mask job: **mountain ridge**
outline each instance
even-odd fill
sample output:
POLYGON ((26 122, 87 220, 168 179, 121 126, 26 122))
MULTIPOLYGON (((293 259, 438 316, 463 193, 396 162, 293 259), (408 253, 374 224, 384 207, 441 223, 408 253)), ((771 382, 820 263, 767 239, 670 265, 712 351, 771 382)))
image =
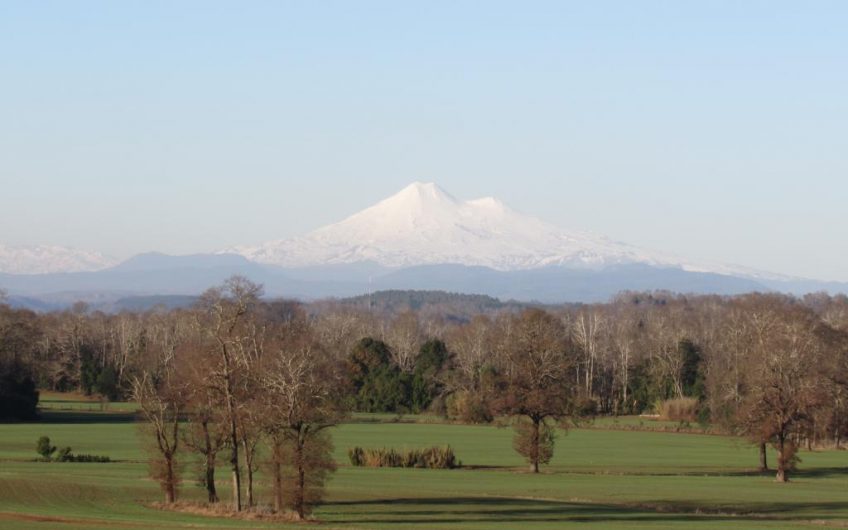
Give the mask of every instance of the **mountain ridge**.
POLYGON ((15 274, 41 274, 65 272, 78 272, 102 270, 117 264, 116 260, 97 252, 55 245, 43 245, 13 246, 0 244, 0 272, 15 274))

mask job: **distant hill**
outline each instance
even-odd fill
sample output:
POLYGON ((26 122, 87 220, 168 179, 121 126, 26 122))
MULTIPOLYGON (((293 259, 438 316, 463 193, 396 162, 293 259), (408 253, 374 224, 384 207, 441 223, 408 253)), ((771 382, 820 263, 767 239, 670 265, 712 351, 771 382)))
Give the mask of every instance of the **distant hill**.
POLYGON ((180 309, 190 307, 197 302, 198 297, 189 295, 152 295, 150 296, 138 296, 121 298, 111 304, 110 308, 112 312, 119 312, 123 311, 136 312, 142 312, 151 310, 155 308, 160 307, 167 309, 180 309))
POLYGON ((503 309, 507 304, 496 298, 486 295, 466 294, 441 291, 399 290, 385 290, 369 294, 346 298, 339 300, 342 305, 364 308, 373 307, 390 310, 406 309, 419 310, 424 306, 441 304, 450 305, 460 304, 472 307, 481 312, 503 309))
POLYGON ((374 292, 370 294, 335 300, 339 305, 370 311, 377 314, 394 315, 406 310, 412 310, 425 313, 431 311, 453 321, 468 321, 476 315, 485 314, 492 314, 505 311, 517 311, 538 304, 534 304, 512 301, 503 301, 487 295, 467 294, 434 290, 387 290, 374 292))

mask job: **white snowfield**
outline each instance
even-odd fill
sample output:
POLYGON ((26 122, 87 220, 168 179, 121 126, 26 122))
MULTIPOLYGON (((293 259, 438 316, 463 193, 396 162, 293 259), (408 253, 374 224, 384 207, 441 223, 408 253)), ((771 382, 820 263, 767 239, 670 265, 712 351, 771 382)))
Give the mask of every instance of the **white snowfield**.
POLYGON ((115 265, 115 261, 97 252, 88 251, 58 246, 5 246, 0 243, 0 273, 17 274, 37 274, 71 272, 98 271, 115 265))
POLYGON ((223 251, 237 253, 255 262, 286 267, 303 267, 371 261, 387 267, 404 267, 429 264, 459 264, 469 266, 483 266, 504 271, 531 269, 554 265, 578 268, 598 268, 622 264, 642 264, 660 267, 678 267, 688 271, 759 277, 776 276, 738 267, 692 263, 670 255, 641 249, 587 232, 565 230, 536 218, 516 212, 492 197, 466 201, 458 200, 433 183, 415 182, 394 195, 340 222, 317 229, 303 236, 273 241, 256 246, 240 246, 223 251))

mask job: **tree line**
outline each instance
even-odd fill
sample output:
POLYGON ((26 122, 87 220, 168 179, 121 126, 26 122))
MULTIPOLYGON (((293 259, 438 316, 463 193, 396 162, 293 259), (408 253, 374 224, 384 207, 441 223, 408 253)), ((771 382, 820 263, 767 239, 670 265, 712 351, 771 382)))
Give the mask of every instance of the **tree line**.
POLYGON ((760 467, 767 470, 766 445, 777 449, 777 480, 787 481, 802 446, 840 445, 848 433, 848 298, 818 294, 798 298, 775 294, 753 294, 733 297, 676 295, 668 293, 623 293, 606 304, 535 307, 505 306, 458 318, 447 307, 394 307, 388 312, 329 302, 307 304, 282 300, 262 300, 261 287, 237 276, 206 292, 193 308, 110 315, 91 311, 80 303, 68 311, 39 314, 0 305, 0 376, 3 417, 28 419, 36 414, 37 389, 74 390, 115 399, 137 399, 147 425, 154 454, 151 471, 161 482, 168 501, 176 499, 182 453, 199 455, 209 502, 218 501, 215 473, 220 459, 226 462, 236 510, 255 504, 253 474, 263 466, 271 478, 275 509, 290 508, 303 517, 321 497, 324 480, 334 468, 327 429, 352 411, 438 414, 461 422, 488 422, 503 416, 515 418, 515 448, 535 471, 552 457, 556 429, 586 417, 676 410, 681 419, 705 422, 748 439, 760 447, 760 467))

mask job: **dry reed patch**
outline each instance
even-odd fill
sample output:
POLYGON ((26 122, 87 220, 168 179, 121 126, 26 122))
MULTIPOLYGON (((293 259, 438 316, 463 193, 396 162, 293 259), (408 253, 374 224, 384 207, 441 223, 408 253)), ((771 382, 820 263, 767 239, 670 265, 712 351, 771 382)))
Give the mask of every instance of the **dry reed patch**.
POLYGON ((243 509, 237 512, 232 509, 229 503, 221 502, 215 504, 181 501, 170 504, 160 502, 151 503, 146 506, 159 510, 184 513, 203 516, 252 521, 296 523, 317 523, 317 520, 310 518, 300 519, 295 512, 275 513, 268 507, 258 506, 243 509))

